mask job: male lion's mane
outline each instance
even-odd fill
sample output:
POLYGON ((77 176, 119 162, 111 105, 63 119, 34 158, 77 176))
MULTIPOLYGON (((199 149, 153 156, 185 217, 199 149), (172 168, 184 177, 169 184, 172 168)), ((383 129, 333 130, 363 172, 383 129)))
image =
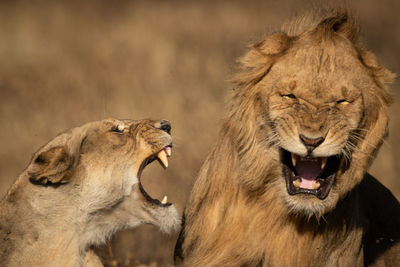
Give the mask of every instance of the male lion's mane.
POLYGON ((245 56, 240 59, 241 69, 234 79, 236 86, 232 99, 228 117, 222 127, 217 143, 204 163, 195 182, 183 216, 183 228, 177 242, 175 253, 176 263, 186 266, 271 266, 345 266, 368 265, 378 262, 395 265, 399 252, 400 234, 398 230, 400 209, 398 202, 387 189, 366 172, 387 133, 389 95, 386 85, 395 77, 392 73, 378 64, 374 54, 365 49, 359 38, 359 27, 347 10, 315 10, 284 25, 280 31, 269 35, 262 41, 253 45, 245 56), (363 92, 364 112, 359 126, 360 130, 355 148, 351 152, 348 165, 339 171, 341 176, 335 191, 322 205, 313 207, 312 212, 306 213, 297 210, 295 203, 284 203, 282 190, 278 190, 282 177, 277 146, 277 135, 261 100, 259 83, 267 76, 270 69, 300 37, 311 35, 320 42, 329 42, 338 36, 347 39, 354 48, 354 52, 373 81, 373 86, 363 92))

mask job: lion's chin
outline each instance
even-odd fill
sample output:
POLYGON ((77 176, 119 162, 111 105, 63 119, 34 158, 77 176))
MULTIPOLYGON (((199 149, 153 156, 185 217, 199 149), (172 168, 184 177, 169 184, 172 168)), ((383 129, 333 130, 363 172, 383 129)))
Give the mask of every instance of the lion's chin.
POLYGON ((287 193, 292 196, 298 194, 313 195, 323 201, 329 194, 336 179, 336 174, 339 168, 341 160, 339 156, 321 157, 302 157, 281 148, 281 160, 283 167, 283 173, 285 178, 287 193))
POLYGON ((286 189, 282 187, 283 198, 284 202, 288 208, 288 213, 293 215, 297 218, 304 218, 309 219, 315 217, 318 221, 326 214, 332 211, 336 206, 339 200, 339 196, 337 191, 332 190, 326 198, 322 201, 313 195, 309 194, 303 194, 289 195, 286 189))

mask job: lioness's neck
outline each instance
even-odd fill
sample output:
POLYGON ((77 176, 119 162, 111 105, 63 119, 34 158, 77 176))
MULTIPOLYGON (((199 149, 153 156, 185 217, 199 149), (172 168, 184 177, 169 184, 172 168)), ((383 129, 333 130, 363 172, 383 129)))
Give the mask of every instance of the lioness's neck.
POLYGON ((58 262, 62 266, 79 266, 83 256, 85 244, 80 244, 76 236, 80 225, 76 211, 71 208, 76 206, 72 203, 62 201, 68 199, 66 196, 50 187, 37 189, 35 185, 30 184, 25 177, 20 177, 18 181, 10 190, 7 195, 3 200, 1 204, 0 233, 4 241, 0 250, 5 255, 0 255, 0 259, 3 263, 8 262, 10 266, 42 265, 49 261, 49 266, 51 266, 51 262, 58 262), (8 259, 4 258, 7 254, 7 248, 13 248, 13 252, 9 254, 8 259), (26 243, 30 244, 28 247, 26 243))

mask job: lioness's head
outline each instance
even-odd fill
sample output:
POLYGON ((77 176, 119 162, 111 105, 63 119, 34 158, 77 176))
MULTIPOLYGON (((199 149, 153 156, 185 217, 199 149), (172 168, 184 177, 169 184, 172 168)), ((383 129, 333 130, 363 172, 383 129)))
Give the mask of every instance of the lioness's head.
MULTIPOLYGON (((242 125, 235 126, 239 135, 239 153, 246 161, 246 154, 253 153, 251 157, 258 166, 253 166, 253 172, 267 168, 274 178, 269 177, 269 184, 274 184, 273 190, 278 190, 292 212, 307 215, 321 215, 333 209, 340 198, 344 197, 362 178, 387 132, 388 115, 387 110, 389 97, 384 84, 390 82, 394 75, 379 65, 371 52, 365 50, 358 39, 357 27, 346 12, 335 11, 324 17, 306 17, 288 24, 283 28, 282 32, 271 35, 255 45, 241 61, 244 69, 236 78, 239 88, 235 96, 232 117, 240 117, 242 125), (254 153, 260 154, 255 159, 254 153)), ((251 187, 266 181, 255 182, 248 180, 244 183, 251 187)), ((249 175, 243 179, 251 179, 249 175)))
MULTIPOLYGON (((164 231, 173 230, 178 224, 178 216, 174 205, 168 202, 166 196, 162 201, 152 198, 144 189, 141 182, 141 175, 144 168, 153 161, 158 160, 165 169, 168 165, 168 158, 171 154, 172 140, 170 133, 171 127, 169 121, 141 120, 127 120, 107 119, 101 121, 89 123, 61 134, 39 150, 34 156, 26 172, 32 185, 42 194, 44 200, 57 196, 52 203, 56 206, 68 205, 73 210, 80 211, 74 216, 81 217, 82 225, 86 225, 85 220, 90 220, 99 225, 104 224, 107 229, 98 229, 104 232, 112 232, 120 228, 133 227, 143 223, 150 223, 160 227, 164 231)), ((49 204, 40 203, 39 208, 49 204)), ((96 227, 87 226, 89 230, 96 227)))

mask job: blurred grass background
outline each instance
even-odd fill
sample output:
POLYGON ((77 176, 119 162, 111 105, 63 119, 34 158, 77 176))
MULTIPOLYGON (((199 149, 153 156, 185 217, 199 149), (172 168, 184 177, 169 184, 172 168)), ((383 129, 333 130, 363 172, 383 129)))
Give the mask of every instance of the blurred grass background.
MULTIPOLYGON (((25 168, 33 152, 61 131, 87 122, 108 117, 125 118, 167 118, 173 125, 174 148, 169 169, 164 172, 160 166, 150 165, 143 175, 145 187, 153 197, 161 198, 164 194, 182 211, 193 180, 214 141, 226 110, 226 101, 232 86, 228 81, 234 72, 236 58, 244 54, 247 46, 261 39, 265 34, 278 27, 309 2, 296 0, 236 1, 108 1, 0 1, 0 148, 0 197, 4 195, 19 173, 25 168)), ((376 53, 381 63, 392 71, 400 73, 400 2, 396 0, 352 0, 350 5, 358 15, 367 46, 376 53)), ((120 266, 138 266, 143 263, 152 266, 171 266, 176 234, 167 236, 150 225, 116 234, 111 243, 115 259, 120 266)), ((399 82, 394 82, 392 93, 396 101, 391 108, 390 136, 383 146, 371 170, 399 199, 400 195, 399 165, 397 159, 400 155, 400 125, 399 82)), ((98 248, 106 265, 110 261, 106 247, 98 248)))

